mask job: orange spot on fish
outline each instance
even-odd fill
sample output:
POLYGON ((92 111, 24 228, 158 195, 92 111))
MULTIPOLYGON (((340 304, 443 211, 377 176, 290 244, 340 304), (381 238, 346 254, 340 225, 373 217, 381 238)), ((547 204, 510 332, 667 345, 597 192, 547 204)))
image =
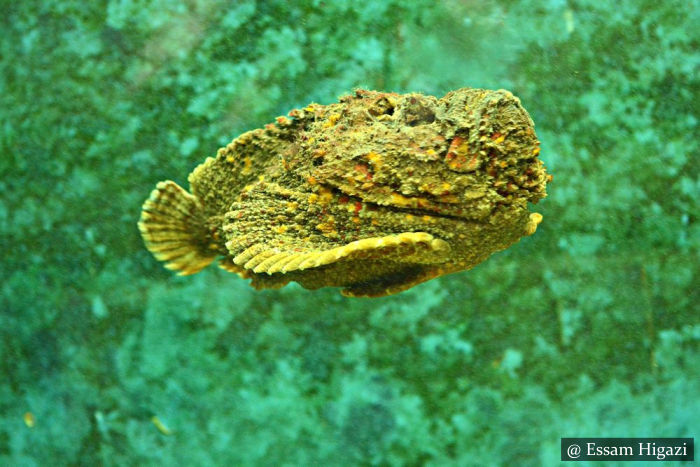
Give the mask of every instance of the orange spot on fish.
POLYGON ((372 175, 370 171, 368 166, 365 164, 359 163, 354 166, 355 171, 359 172, 364 175, 367 180, 371 180, 372 179, 372 175))
POLYGON ((452 141, 448 149, 448 152, 445 157, 445 162, 451 169, 459 171, 471 171, 476 169, 478 162, 477 158, 478 154, 470 154, 468 141, 457 135, 452 141))
POLYGON ((276 119, 276 121, 279 125, 284 126, 289 125, 291 122, 287 117, 283 116, 278 116, 276 119))

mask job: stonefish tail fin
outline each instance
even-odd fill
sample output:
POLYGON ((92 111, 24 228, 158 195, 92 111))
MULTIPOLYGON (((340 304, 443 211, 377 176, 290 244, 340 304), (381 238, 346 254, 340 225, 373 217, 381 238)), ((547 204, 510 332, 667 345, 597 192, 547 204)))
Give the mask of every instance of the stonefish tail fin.
POLYGON ((212 262, 219 254, 210 246, 210 236, 206 224, 206 219, 200 200, 172 181, 159 182, 144 204, 138 226, 147 248, 157 259, 166 263, 164 267, 178 272, 179 276, 197 273, 212 262))

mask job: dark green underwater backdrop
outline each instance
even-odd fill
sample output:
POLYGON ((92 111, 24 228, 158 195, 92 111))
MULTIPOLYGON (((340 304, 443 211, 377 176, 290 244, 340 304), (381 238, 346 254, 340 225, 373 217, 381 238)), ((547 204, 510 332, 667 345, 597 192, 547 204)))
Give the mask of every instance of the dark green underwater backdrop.
POLYGON ((698 0, 326 1, 0 1, 0 28, 0 337, 0 465, 48 465, 532 465, 557 463, 561 436, 700 436, 700 236, 699 209, 700 6, 698 0), (463 86, 512 89, 531 113, 542 141, 541 157, 554 177, 548 197, 535 208, 545 216, 537 232, 470 271, 434 280, 399 295, 378 299, 346 299, 331 288, 312 292, 293 285, 277 291, 255 292, 239 277, 211 267, 196 276, 178 277, 163 268, 143 246, 136 225, 141 205, 157 181, 170 178, 183 185, 193 167, 237 135, 311 102, 328 103, 357 87, 439 95, 463 86))

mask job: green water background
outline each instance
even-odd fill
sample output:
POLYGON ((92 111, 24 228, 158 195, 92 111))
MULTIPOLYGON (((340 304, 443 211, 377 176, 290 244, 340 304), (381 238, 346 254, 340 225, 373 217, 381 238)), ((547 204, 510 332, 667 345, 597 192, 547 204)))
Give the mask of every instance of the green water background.
POLYGON ((0 1, 0 465, 550 465, 558 462, 561 436, 698 436, 700 423, 699 209, 700 5, 697 0, 345 1, 57 1, 0 1), (535 207, 545 218, 537 232, 470 271, 431 281, 402 294, 379 299, 345 299, 332 288, 311 292, 294 285, 275 291, 254 292, 242 279, 212 267, 193 277, 177 277, 162 268, 143 247, 136 226, 141 204, 157 181, 170 178, 183 185, 193 167, 237 135, 311 102, 328 103, 357 87, 438 95, 463 86, 511 89, 531 113, 542 143, 541 157, 554 177, 548 197, 535 207), (165 435, 151 420, 155 415, 171 432, 165 435), (23 421, 27 411, 35 417, 33 428, 23 421))

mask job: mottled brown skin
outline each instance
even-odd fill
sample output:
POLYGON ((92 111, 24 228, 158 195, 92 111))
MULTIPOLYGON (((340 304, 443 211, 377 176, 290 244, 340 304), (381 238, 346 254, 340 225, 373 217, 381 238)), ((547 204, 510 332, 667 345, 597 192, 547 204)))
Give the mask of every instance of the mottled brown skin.
POLYGON ((403 95, 360 90, 328 106, 313 104, 278 118, 276 123, 245 133, 200 165, 189 177, 193 198, 171 182, 161 183, 144 206, 140 227, 148 247, 171 268, 186 273, 196 272, 220 255, 222 267, 250 279, 256 288, 280 287, 293 280, 310 289, 342 285, 344 294, 356 296, 379 296, 399 292, 434 277, 470 268, 534 231, 542 216, 529 213, 527 206, 546 196, 545 187, 550 177, 538 157, 539 145, 531 119, 516 97, 508 92, 464 88, 447 94, 442 99, 418 94, 403 95))

